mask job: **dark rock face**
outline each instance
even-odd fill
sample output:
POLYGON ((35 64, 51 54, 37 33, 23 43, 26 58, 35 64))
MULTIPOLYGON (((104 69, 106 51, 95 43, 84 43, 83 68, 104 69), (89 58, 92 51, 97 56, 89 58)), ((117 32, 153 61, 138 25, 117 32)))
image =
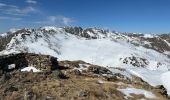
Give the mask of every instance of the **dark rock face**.
POLYGON ((43 71, 47 71, 57 69, 58 65, 57 58, 47 55, 42 55, 27 53, 22 53, 18 54, 13 54, 5 56, 1 56, 0 59, 0 69, 4 70, 5 71, 9 71, 15 69, 19 69, 17 68, 32 66, 38 69, 43 71))
POLYGON ((65 31, 72 34, 79 35, 82 33, 83 29, 80 27, 65 27, 65 31))
POLYGON ((81 75, 81 72, 78 70, 74 70, 74 74, 77 75, 81 75))
POLYGON ((107 35, 105 34, 109 31, 106 30, 102 30, 98 29, 95 28, 96 31, 93 30, 93 28, 90 28, 84 29, 80 27, 66 27, 64 28, 66 32, 73 34, 78 36, 87 38, 88 39, 97 39, 98 37, 98 32, 102 33, 103 35, 107 35), (92 33, 93 35, 94 33, 94 36, 90 36, 88 32, 92 33))
POLYGON ((160 92, 163 96, 168 97, 167 91, 165 87, 162 85, 160 85, 155 88, 158 90, 160 90, 160 92))
POLYGON ((0 36, 0 51, 4 50, 5 49, 7 44, 11 41, 12 37, 16 34, 6 33, 9 34, 5 37, 0 36))
MULTIPOLYGON (((162 52, 166 51, 170 51, 170 49, 169 45, 165 42, 166 38, 164 40, 164 37, 160 37, 162 36, 158 37, 148 38, 144 38, 140 39, 143 41, 147 41, 150 42, 151 46, 152 47, 147 46, 147 45, 143 47, 145 47, 151 49, 153 49, 157 51, 162 53, 162 52)), ((167 40, 168 42, 168 39, 167 40)))
POLYGON ((157 50, 155 51, 157 51, 161 53, 163 53, 165 51, 170 51, 170 46, 169 48, 168 41, 170 44, 170 34, 165 34, 157 35, 153 35, 153 37, 144 37, 144 34, 136 34, 130 33, 132 34, 125 34, 132 38, 136 38, 140 40, 140 42, 146 42, 150 43, 150 45, 146 44, 142 46, 149 49, 157 50))
MULTIPOLYGON (((19 30, 13 33, 11 32, 7 32, 7 35, 3 37, 1 35, 0 38, 0 51, 4 50, 9 42, 10 42, 13 37, 16 36, 21 33, 25 33, 27 35, 31 33, 32 31, 33 33, 33 28, 32 30, 26 29, 23 29, 19 30)), ((25 38, 23 34, 22 38, 25 38)))

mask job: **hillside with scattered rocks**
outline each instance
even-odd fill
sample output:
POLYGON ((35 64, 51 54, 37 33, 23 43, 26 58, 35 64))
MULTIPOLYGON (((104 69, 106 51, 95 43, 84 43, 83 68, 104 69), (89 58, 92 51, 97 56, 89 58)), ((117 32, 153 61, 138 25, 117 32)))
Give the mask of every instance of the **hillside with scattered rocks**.
MULTIPOLYGON (((33 70, 27 71, 22 71, 22 68, 15 68, 9 71, 3 71, 0 76, 0 99, 4 100, 54 100, 59 99, 66 100, 70 99, 87 100, 91 99, 96 100, 110 100, 114 98, 116 100, 126 100, 124 99, 133 100, 139 99, 152 100, 166 100, 168 98, 166 89, 162 86, 153 87, 139 77, 137 77, 129 73, 126 69, 118 68, 106 68, 101 66, 95 65, 81 61, 59 61, 55 69, 48 70, 44 70, 39 67, 35 67, 41 72, 33 72, 33 70), (127 93, 126 90, 131 90, 131 92, 127 93)), ((41 55, 33 55, 36 57, 45 57, 47 56, 41 55)), ((24 54, 28 56, 30 54, 24 54)), ((18 55, 14 56, 18 58, 18 55)), ((10 57, 6 60, 11 59, 10 57)), ((50 68, 50 63, 49 66, 50 68)))
POLYGON ((112 31, 103 29, 93 28, 69 27, 61 27, 48 26, 35 29, 26 28, 10 32, 0 34, 0 73, 2 82, 0 92, 1 98, 11 100, 15 97, 15 99, 20 99, 31 100, 25 98, 30 98, 34 100, 40 100, 45 99, 49 100, 62 99, 83 99, 87 100, 91 99, 108 100, 114 98, 118 100, 134 100, 138 99, 155 100, 165 100, 169 97, 170 93, 169 83, 168 80, 170 68, 170 34, 157 34, 131 33, 112 31))

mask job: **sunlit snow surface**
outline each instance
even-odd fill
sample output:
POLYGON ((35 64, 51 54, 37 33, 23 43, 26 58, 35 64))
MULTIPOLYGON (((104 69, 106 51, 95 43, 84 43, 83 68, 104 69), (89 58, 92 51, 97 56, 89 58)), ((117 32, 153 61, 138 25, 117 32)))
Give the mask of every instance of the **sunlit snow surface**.
POLYGON ((147 82, 151 85, 153 86, 162 85, 161 76, 163 73, 168 72, 165 70, 151 70, 144 68, 129 68, 128 71, 132 74, 142 78, 143 80, 147 82))
POLYGON ((163 73, 161 77, 162 82, 165 87, 167 90, 168 95, 170 96, 170 72, 165 72, 167 73, 163 73))
POLYGON ((117 89, 120 91, 126 95, 126 96, 131 97, 132 97, 131 94, 138 94, 136 95, 142 94, 147 98, 156 98, 156 97, 153 93, 142 89, 131 88, 127 88, 125 89, 117 89))

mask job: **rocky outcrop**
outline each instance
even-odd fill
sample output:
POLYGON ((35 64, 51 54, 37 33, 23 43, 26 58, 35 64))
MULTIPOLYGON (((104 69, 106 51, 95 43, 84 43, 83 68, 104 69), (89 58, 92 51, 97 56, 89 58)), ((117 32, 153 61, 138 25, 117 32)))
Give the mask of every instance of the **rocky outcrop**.
POLYGON ((133 57, 127 57, 123 59, 121 59, 124 64, 129 64, 134 66, 135 67, 146 67, 149 63, 149 61, 148 60, 143 58, 137 57, 131 56, 133 57))
POLYGON ((99 36, 104 35, 102 36, 106 37, 108 32, 110 32, 108 30, 104 30, 95 28, 88 28, 84 29, 80 27, 66 27, 64 28, 66 32, 73 34, 78 36, 83 37, 90 39, 93 39, 102 38, 99 36))
POLYGON ((16 35, 11 33, 12 32, 7 32, 7 36, 4 37, 0 36, 0 51, 4 50, 5 49, 7 44, 11 41, 12 37, 14 37, 16 35))
POLYGON ((18 69, 24 67, 32 66, 38 69, 43 71, 47 71, 52 70, 57 68, 58 66, 57 58, 47 55, 32 54, 30 53, 22 53, 18 54, 12 54, 4 56, 1 56, 0 59, 0 69, 4 71, 9 71, 14 69, 18 69))

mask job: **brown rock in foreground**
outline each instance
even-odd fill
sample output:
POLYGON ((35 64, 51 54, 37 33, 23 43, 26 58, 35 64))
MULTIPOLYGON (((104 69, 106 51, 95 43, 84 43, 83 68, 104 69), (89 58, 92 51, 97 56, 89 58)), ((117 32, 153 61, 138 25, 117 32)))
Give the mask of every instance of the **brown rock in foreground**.
POLYGON ((56 57, 54 57, 47 55, 43 55, 28 53, 21 53, 17 54, 12 54, 4 56, 0 56, 0 69, 4 71, 9 71, 13 69, 18 69, 22 67, 34 66, 36 68, 43 71, 49 71, 57 68, 58 66, 58 62, 56 57))

